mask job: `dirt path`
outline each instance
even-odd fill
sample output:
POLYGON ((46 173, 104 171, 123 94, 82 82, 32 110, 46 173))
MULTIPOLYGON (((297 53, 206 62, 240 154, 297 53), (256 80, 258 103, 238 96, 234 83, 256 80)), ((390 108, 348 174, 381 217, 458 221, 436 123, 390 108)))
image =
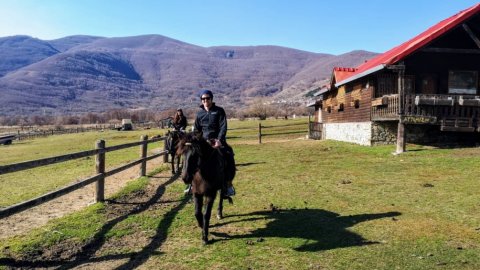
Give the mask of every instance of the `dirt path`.
MULTIPOLYGON (((95 183, 50 201, 6 218, 0 219, 0 240, 17 235, 24 234, 33 229, 45 225, 49 220, 63 216, 67 214, 81 209, 93 203, 95 196, 95 183)), ((106 178, 105 183, 105 196, 107 197, 117 192, 125 186, 127 182, 138 178, 138 174, 139 168, 136 166, 127 170, 106 178)), ((147 162, 147 172, 151 171, 156 168, 164 164, 162 156, 147 162)))

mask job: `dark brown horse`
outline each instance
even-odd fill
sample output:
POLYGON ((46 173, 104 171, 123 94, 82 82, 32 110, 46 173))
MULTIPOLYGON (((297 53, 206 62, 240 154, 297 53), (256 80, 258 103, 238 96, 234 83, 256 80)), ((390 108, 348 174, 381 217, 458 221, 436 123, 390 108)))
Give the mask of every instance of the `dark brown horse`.
POLYGON ((169 131, 167 134, 166 145, 168 150, 171 157, 171 173, 174 174, 179 171, 180 165, 180 156, 176 154, 176 147, 183 132, 174 130, 175 131, 169 131), (175 162, 176 164, 176 170, 175 167, 175 162))
POLYGON ((199 227, 202 228, 202 239, 204 244, 208 244, 208 231, 213 204, 219 190, 220 196, 217 212, 217 216, 220 220, 223 216, 223 199, 228 199, 231 204, 233 199, 224 195, 227 181, 232 181, 235 175, 235 166, 233 158, 226 159, 222 150, 216 149, 199 134, 188 133, 180 139, 178 146, 177 153, 183 155, 183 165, 181 177, 184 182, 192 185, 192 191, 195 208, 195 214, 199 227), (205 203, 205 210, 202 212, 205 203))

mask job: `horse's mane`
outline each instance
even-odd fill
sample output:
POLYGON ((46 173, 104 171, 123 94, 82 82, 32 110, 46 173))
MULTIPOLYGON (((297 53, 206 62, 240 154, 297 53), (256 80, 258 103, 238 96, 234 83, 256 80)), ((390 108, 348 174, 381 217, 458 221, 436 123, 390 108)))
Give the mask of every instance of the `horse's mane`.
POLYGON ((208 141, 201 136, 201 134, 194 132, 190 132, 181 136, 179 143, 179 150, 183 152, 185 150, 181 149, 187 145, 185 144, 189 144, 192 149, 195 153, 199 154, 200 157, 205 156, 206 152, 210 150, 210 154, 213 149, 213 148, 208 141))

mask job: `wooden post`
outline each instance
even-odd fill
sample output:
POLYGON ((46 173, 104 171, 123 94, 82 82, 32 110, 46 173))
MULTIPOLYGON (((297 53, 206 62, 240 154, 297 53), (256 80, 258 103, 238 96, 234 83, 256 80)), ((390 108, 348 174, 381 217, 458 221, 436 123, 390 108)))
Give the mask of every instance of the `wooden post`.
MULTIPOLYGON (((103 202, 104 200, 105 181, 105 177, 101 177, 96 183, 96 202, 103 202)), ((96 173, 99 174, 104 174, 105 172, 105 152, 101 151, 96 156, 96 173)), ((96 143, 96 149, 100 149, 101 150, 105 149, 105 141, 103 140, 98 140, 96 143)))
POLYGON ((312 124, 311 119, 311 114, 309 113, 308 129, 308 135, 307 135, 310 140, 310 138, 312 133, 310 132, 312 132, 311 128, 312 124))
POLYGON ((400 154, 406 151, 406 138, 405 125, 401 119, 400 119, 398 124, 397 137, 397 141, 396 154, 400 154))
POLYGON ((405 124, 403 120, 403 117, 405 113, 404 110, 405 95, 404 82, 404 68, 400 68, 397 70, 398 80, 398 87, 399 101, 398 108, 399 116, 399 120, 397 132, 397 141, 396 154, 400 154, 406 151, 406 135, 405 124))
POLYGON ((142 135, 141 137, 141 141, 143 142, 140 146, 140 158, 144 159, 140 165, 140 171, 139 176, 141 177, 146 175, 146 168, 147 162, 145 158, 147 157, 147 145, 148 136, 146 135, 142 135))
POLYGON ((261 123, 259 123, 258 128, 259 126, 258 131, 258 136, 259 144, 263 143, 262 142, 262 132, 261 134, 262 128, 261 123))

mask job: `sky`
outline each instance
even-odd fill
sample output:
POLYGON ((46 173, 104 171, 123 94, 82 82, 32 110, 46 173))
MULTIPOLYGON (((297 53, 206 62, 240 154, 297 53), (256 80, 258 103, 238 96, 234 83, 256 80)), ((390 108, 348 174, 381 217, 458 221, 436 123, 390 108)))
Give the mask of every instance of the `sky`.
POLYGON ((341 54, 356 50, 365 50, 380 53, 388 50, 424 31, 438 22, 480 2, 472 0, 405 0, 399 1, 381 0, 198 0, 0 0, 0 37, 19 35, 27 35, 45 40, 50 40, 72 35, 89 35, 107 37, 121 37, 151 34, 158 34, 192 44, 205 47, 227 45, 236 46, 275 45, 318 53, 341 54))

